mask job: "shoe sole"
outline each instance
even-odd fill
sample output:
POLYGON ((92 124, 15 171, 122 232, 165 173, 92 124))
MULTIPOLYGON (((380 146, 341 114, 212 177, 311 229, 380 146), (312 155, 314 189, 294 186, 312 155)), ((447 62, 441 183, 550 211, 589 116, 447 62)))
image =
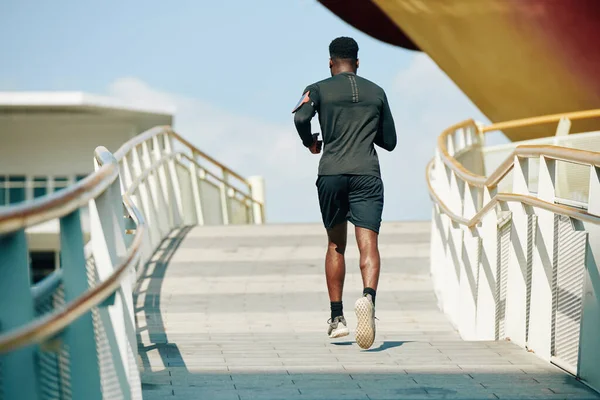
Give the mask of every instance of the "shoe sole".
POLYGON ((331 338, 336 338, 343 337, 349 335, 349 329, 346 327, 342 327, 344 328, 339 328, 334 330, 329 336, 331 338))
POLYGON ((367 349, 371 347, 375 338, 375 326, 373 314, 373 306, 367 297, 362 297, 357 300, 355 304, 355 311, 357 319, 356 340, 357 344, 363 349, 367 349))

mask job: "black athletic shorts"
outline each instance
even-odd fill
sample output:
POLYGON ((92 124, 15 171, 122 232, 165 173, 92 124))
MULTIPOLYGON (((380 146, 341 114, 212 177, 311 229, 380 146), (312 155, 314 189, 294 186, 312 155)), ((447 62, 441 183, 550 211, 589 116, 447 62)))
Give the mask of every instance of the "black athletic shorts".
POLYGON ((384 202, 384 189, 382 180, 378 177, 367 175, 320 175, 316 183, 323 222, 326 229, 330 229, 337 225, 349 220, 353 225, 371 230, 379 233, 384 202))

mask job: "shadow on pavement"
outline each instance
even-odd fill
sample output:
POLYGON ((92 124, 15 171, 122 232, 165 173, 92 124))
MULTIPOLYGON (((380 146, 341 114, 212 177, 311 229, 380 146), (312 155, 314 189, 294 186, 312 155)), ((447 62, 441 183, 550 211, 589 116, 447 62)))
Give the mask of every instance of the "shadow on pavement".
MULTIPOLYGON (((151 370, 151 366, 149 354, 153 349, 157 351, 166 367, 170 366, 172 362, 176 361, 178 367, 185 367, 179 349, 175 343, 169 343, 165 331, 164 321, 161 311, 161 287, 170 261, 192 227, 186 227, 176 231, 172 232, 158 247, 148 263, 144 266, 137 283, 133 298, 134 298, 136 321, 136 335, 138 343, 138 355, 141 360, 141 368, 151 370), (141 327, 138 319, 141 316, 145 317, 145 326, 141 327), (139 307, 138 302, 139 297, 145 295, 143 306, 139 307), (146 343, 149 337, 150 343, 144 344, 143 332, 147 332, 146 343)), ((154 385, 142 383, 143 391, 154 385)))
MULTIPOLYGON (((365 350, 363 352, 380 352, 397 347, 401 346, 406 343, 412 343, 408 341, 383 341, 378 347, 365 350)), ((352 346, 357 342, 351 341, 345 341, 343 342, 332 342, 331 344, 335 346, 352 346)))

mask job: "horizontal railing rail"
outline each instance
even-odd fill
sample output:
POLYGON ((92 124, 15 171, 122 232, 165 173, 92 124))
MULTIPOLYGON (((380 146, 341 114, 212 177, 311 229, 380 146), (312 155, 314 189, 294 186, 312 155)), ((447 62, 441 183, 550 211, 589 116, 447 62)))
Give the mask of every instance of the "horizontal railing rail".
POLYGON ((168 126, 163 127, 159 126, 151 129, 135 137, 126 143, 114 153, 115 158, 120 161, 133 150, 145 143, 152 141, 152 139, 162 135, 166 135, 174 139, 190 150, 192 154, 211 164, 221 170, 225 176, 236 178, 249 192, 251 189, 251 185, 242 175, 234 171, 199 149, 168 126))
MULTIPOLYGON (((480 187, 495 187, 510 169, 513 163, 515 156, 532 158, 535 157, 543 156, 557 160, 579 164, 600 166, 600 153, 558 146, 546 145, 525 145, 517 146, 501 165, 491 174, 487 176, 474 173, 465 167, 449 153, 447 146, 448 138, 458 130, 470 127, 477 129, 479 133, 490 132, 497 129, 487 129, 481 125, 477 125, 473 120, 467 120, 450 127, 443 132, 438 138, 438 150, 441 160, 460 178, 464 181, 472 185, 480 187)), ((508 125, 513 128, 522 126, 515 123, 508 125)), ((588 114, 600 117, 600 112, 588 114)), ((530 120, 524 120, 524 123, 530 123, 530 120)), ((541 119, 543 122, 547 119, 541 119)))
MULTIPOLYGON (((128 164, 127 168, 134 167, 134 160, 127 160, 127 156, 141 151, 142 155, 138 157, 138 163, 144 163, 144 157, 152 158, 152 152, 156 151, 155 147, 160 147, 159 151, 166 151, 175 157, 172 161, 180 166, 183 159, 192 163, 192 168, 186 173, 190 174, 189 180, 210 178, 215 181, 219 187, 222 212, 221 223, 228 224, 240 221, 240 217, 233 215, 234 211, 230 199, 237 196, 239 201, 244 203, 248 217, 243 217, 254 223, 264 223, 265 219, 264 189, 259 179, 258 186, 199 149, 190 142, 168 127, 157 127, 139 135, 125 144, 115 152, 115 157, 121 165, 128 164), (182 146, 185 151, 175 151, 175 142, 182 146)), ((202 224, 206 222, 202 210, 201 200, 196 197, 194 207, 196 216, 195 223, 202 224)), ((152 160, 145 163, 146 168, 150 167, 152 160)), ((191 185, 198 190, 196 182, 191 185)))
POLYGON ((62 190, 34 200, 29 203, 22 203, 0 209, 0 234, 4 234, 35 225, 58 218, 87 205, 89 201, 97 197, 106 190, 119 174, 118 165, 114 164, 108 164, 99 170, 73 185, 62 190))
POLYGON ((23 327, 7 333, 0 336, 0 354, 15 350, 31 344, 38 344, 62 331, 71 323, 103 302, 119 288, 122 280, 128 271, 136 262, 139 257, 139 251, 144 231, 143 230, 144 225, 143 218, 133 206, 131 210, 137 221, 137 227, 134 239, 124 260, 108 278, 56 312, 41 317, 23 327))
POLYGON ((563 117, 572 121, 575 120, 585 119, 600 118, 600 109, 591 109, 593 110, 588 110, 554 114, 520 119, 497 123, 482 127, 482 132, 500 131, 504 130, 554 123, 558 123, 563 117))
POLYGON ((428 163, 426 174, 426 181, 429 193, 434 203, 454 222, 467 227, 472 228, 482 221, 483 217, 495 207, 499 202, 517 202, 549 211, 572 218, 596 224, 600 224, 600 216, 594 215, 578 208, 549 202, 540 199, 534 196, 528 195, 509 193, 498 193, 475 214, 470 218, 463 217, 454 213, 437 194, 432 186, 430 176, 434 163, 433 160, 428 163))
MULTIPOLYGON (((262 214, 264 214, 264 203, 255 199, 249 194, 245 193, 236 187, 228 184, 228 182, 222 178, 215 174, 207 170, 201 171, 216 181, 225 185, 233 192, 235 196, 241 197, 241 200, 250 202, 251 204, 256 205, 260 208, 262 214)), ((202 166, 192 157, 187 154, 183 153, 177 153, 177 157, 181 159, 182 158, 195 165, 195 168, 202 169, 202 166)))

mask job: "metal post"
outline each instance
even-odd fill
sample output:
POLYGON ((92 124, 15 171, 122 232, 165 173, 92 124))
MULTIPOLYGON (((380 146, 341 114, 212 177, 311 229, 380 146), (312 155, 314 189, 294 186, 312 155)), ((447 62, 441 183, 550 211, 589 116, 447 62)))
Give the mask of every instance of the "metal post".
MULTIPOLYGON (((153 199, 146 181, 144 181, 138 186, 138 190, 145 213, 144 216, 146 219, 148 228, 148 237, 149 235, 151 245, 153 249, 161 242, 162 238, 160 233, 157 229, 158 224, 155 205, 153 199)), ((144 169, 138 149, 135 148, 131 150, 132 156, 132 165, 134 169, 134 175, 136 179, 138 177, 143 173, 144 169)))
MULTIPOLYGON (((459 308, 460 314, 458 325, 460 332, 462 338, 466 340, 475 340, 476 324, 476 304, 478 287, 479 253, 480 239, 477 234, 477 230, 463 228, 463 245, 459 254, 460 279, 459 282, 459 308)), ((463 190, 463 211, 462 216, 468 219, 472 218, 476 213, 478 202, 478 187, 465 183, 463 190)))
POLYGON ((223 220, 223 225, 230 225, 230 203, 228 193, 229 174, 228 174, 227 170, 223 169, 222 172, 223 182, 220 183, 221 205, 223 220))
MULTIPOLYGON (((551 356, 552 326, 553 278, 555 271, 554 252, 555 244, 556 217, 553 212, 536 208, 537 221, 533 259, 531 266, 531 286, 528 335, 528 347, 544 360, 549 361, 551 356)), ((538 187, 538 198, 553 203, 555 196, 556 161, 540 156, 538 187)))
POLYGON ((253 176, 248 178, 248 182, 250 186, 251 196, 254 201, 252 203, 252 208, 254 223, 257 224, 264 224, 266 221, 266 217, 264 209, 266 206, 265 182, 263 176, 253 176), (263 205, 261 208, 261 204, 263 205))
MULTIPOLYGON (((497 284, 497 258, 498 242, 497 238, 498 224, 498 216, 496 210, 492 209, 483 217, 481 225, 477 228, 481 239, 481 254, 479 260, 478 292, 477 297, 476 324, 477 340, 496 340, 496 328, 497 304, 496 300, 497 284)), ((483 197, 483 203, 486 204, 490 202, 496 194, 496 189, 484 188, 483 197)))
POLYGON ((164 198, 166 194, 161 186, 160 179, 160 168, 152 171, 153 158, 149 148, 148 141, 144 141, 141 146, 142 150, 143 170, 146 171, 150 170, 150 172, 147 176, 146 183, 150 189, 150 192, 155 206, 157 227, 161 239, 170 233, 169 218, 165 211, 168 209, 168 197, 164 198))
MULTIPOLYGON (((194 206, 196 217, 196 223, 201 226, 204 225, 204 217, 202 207, 202 201, 201 197, 199 181, 200 177, 198 171, 198 165, 194 162, 190 162, 190 170, 191 188, 194 201, 194 206)), ((196 161, 196 155, 194 152, 192 158, 196 161)))
MULTIPOLYGON (((71 389, 73 398, 102 399, 102 390, 99 363, 95 339, 95 333, 92 313, 90 311, 70 324, 65 330, 64 335, 70 360, 71 382, 71 389)), ((73 301, 88 290, 90 286, 85 265, 84 246, 83 235, 81 226, 80 211, 76 211, 60 219, 60 234, 65 302, 68 303, 73 301)))
MULTIPOLYGON (((184 224, 184 212, 182 194, 179 177, 177 171, 177 164, 175 160, 168 161, 168 167, 175 203, 170 205, 175 211, 174 217, 175 217, 174 223, 176 227, 182 227, 184 224)), ((169 134, 164 134, 164 150, 163 155, 167 155, 174 154, 173 138, 169 134)))
MULTIPOLYGON (((510 254, 507 275, 507 289, 505 313, 505 336, 519 346, 526 347, 526 329, 527 311, 526 307, 527 289, 528 262, 527 258, 529 217, 521 203, 509 202, 508 207, 512 214, 510 254)), ((513 172, 513 193, 529 195, 528 183, 529 169, 528 160, 515 156, 513 172)))
MULTIPOLYGON (((26 236, 24 229, 20 231, 0 237, 0 273, 2 277, 0 283, 0 332, 4 333, 13 329, 21 327, 30 322, 35 318, 34 304, 31 292, 31 284, 29 258, 26 236)), ((28 346, 6 354, 0 355, 0 364, 3 388, 1 388, 6 399, 39 399, 39 384, 36 365, 36 352, 37 346, 28 346)))

